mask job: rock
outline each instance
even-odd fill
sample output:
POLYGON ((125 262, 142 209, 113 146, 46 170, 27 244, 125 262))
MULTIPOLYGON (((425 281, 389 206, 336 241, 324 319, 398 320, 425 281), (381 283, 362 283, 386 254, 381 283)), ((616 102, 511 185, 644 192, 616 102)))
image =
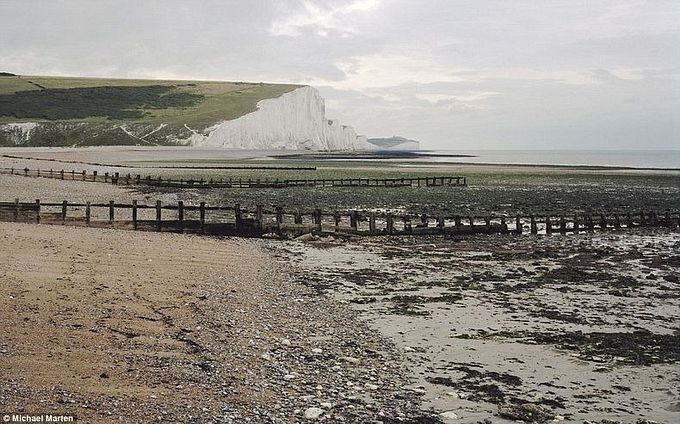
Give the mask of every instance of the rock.
POLYGON ((361 361, 360 360, 356 358, 350 357, 344 356, 346 357, 341 357, 340 359, 344 361, 350 363, 357 364, 361 361))
POLYGON ((99 377, 103 379, 107 379, 109 378, 109 374, 106 372, 104 372, 100 374, 99 377))
POLYGON ((439 414, 439 416, 443 419, 451 419, 453 420, 458 419, 458 415, 453 411, 446 411, 439 414))
POLYGON ((333 405, 332 403, 328 402, 322 402, 324 403, 320 403, 320 405, 322 408, 327 410, 332 409, 333 405))
POLYGON ((305 410, 304 414, 304 418, 307 419, 311 419, 315 420, 319 418, 325 412, 320 408, 314 407, 310 407, 305 410))
POLYGON ((527 403, 520 405, 498 405, 498 415, 503 418, 505 418, 522 421, 529 422, 544 423, 554 418, 554 415, 547 410, 537 405, 527 403))
POLYGON ((314 240, 314 235, 313 237, 312 233, 308 233, 304 234, 295 238, 296 241, 300 241, 304 242, 306 241, 310 241, 314 240))
POLYGON ((314 348, 310 351, 312 351, 312 353, 316 354, 320 354, 324 351, 322 349, 318 348, 314 348))
POLYGON ((291 343, 289 339, 285 339, 285 338, 280 341, 281 344, 287 346, 291 345, 291 343))

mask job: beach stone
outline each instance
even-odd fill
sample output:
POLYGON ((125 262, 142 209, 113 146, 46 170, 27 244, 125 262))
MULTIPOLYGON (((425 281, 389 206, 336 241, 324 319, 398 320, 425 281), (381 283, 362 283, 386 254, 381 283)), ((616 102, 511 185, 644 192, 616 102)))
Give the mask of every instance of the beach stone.
POLYGON ((320 408, 314 407, 310 407, 305 410, 304 414, 304 418, 307 419, 311 419, 315 420, 319 418, 325 412, 320 408))
POLYGON ((441 413, 440 412, 439 416, 444 419, 458 419, 458 415, 453 411, 446 411, 441 413))
POLYGON ((341 357, 341 361, 342 360, 349 363, 357 364, 361 361, 359 359, 351 357, 345 356, 346 357, 341 357))
POLYGON ((314 240, 314 236, 310 233, 307 233, 295 238, 296 241, 310 241, 314 240))

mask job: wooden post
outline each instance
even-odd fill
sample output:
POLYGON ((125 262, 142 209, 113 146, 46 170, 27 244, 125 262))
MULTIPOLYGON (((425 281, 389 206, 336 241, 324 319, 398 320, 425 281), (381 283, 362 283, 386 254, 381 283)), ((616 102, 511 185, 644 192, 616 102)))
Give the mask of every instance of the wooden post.
POLYGON ((71 171, 72 179, 73 180, 75 180, 75 170, 73 170, 71 171))
POLYGON ((335 232, 338 232, 341 219, 340 215, 336 210, 333 215, 334 216, 335 228, 335 232))
POLYGON ((112 200, 110 201, 109 202, 109 222, 112 226, 114 222, 114 216, 115 212, 114 201, 112 200))
POLYGON ((445 219, 443 215, 439 215, 437 218, 437 226, 440 233, 444 232, 445 224, 445 219))
POLYGON ((560 233, 564 235, 565 233, 566 235, 566 221, 563 215, 560 218, 560 233))
POLYGON ((486 232, 489 233, 491 232, 491 220, 490 216, 486 216, 488 217, 485 217, 485 222, 486 232))
POLYGON ((356 231, 358 228, 358 213, 356 210, 352 210, 350 214, 350 226, 353 231, 356 231))
POLYGON ((473 229, 474 225, 474 218, 473 216, 469 216, 468 219, 470 228, 473 229))
POLYGON ((66 220, 67 212, 67 207, 68 203, 65 199, 62 203, 62 225, 64 225, 66 220))
POLYGON ((375 213, 371 212, 369 216, 369 230, 370 234, 375 234, 376 232, 376 218, 375 213))
POLYGON ((537 234, 537 226, 536 222, 535 217, 536 216, 532 215, 530 217, 530 230, 531 234, 537 234))
POLYGON ((551 218, 548 214, 546 217, 546 234, 552 234, 552 223, 551 218))
POLYGON ((104 177, 104 182, 106 183, 108 182, 109 172, 105 172, 104 177))
POLYGON ((420 218, 421 218, 421 223, 423 227, 427 228, 429 225, 429 220, 427 215, 426 214, 422 214, 420 218))
POLYGON ((119 177, 119 172, 115 172, 114 177, 112 180, 113 184, 118 185, 119 177))
POLYGON ((82 181, 85 181, 86 179, 86 170, 83 170, 82 173, 82 181))
POLYGON ((19 214, 20 208, 19 199, 17 198, 15 199, 14 216, 14 220, 16 223, 19 219, 19 214))
POLYGON ((92 173, 92 181, 95 182, 97 181, 97 172, 95 169, 92 173))
POLYGON ((63 180, 64 180, 64 172, 63 168, 60 172, 60 179, 63 180))
POLYGON ((283 222, 283 211, 282 207, 278 206, 275 207, 276 211, 276 222, 278 225, 279 227, 283 222))
POLYGON ((264 228, 263 215, 263 205, 259 204, 257 205, 256 206, 256 221, 259 229, 261 230, 264 228))
POLYGON ((40 174, 40 169, 37 169, 37 177, 38 177, 42 176, 40 174))
POLYGON ((296 209, 294 215, 294 223, 297 225, 301 225, 302 223, 302 216, 298 209, 296 209))
POLYGON ((614 227, 617 228, 621 228, 621 224, 620 217, 618 213, 615 213, 614 216, 614 227))
POLYGON ((592 220, 592 216, 589 214, 587 214, 586 217, 586 223, 588 231, 593 231, 594 229, 594 224, 592 220))
POLYGON ((456 230, 460 230, 462 226, 461 219, 461 217, 459 216, 455 216, 454 218, 455 226, 456 230))
POLYGON ((183 234, 185 230, 184 211, 184 204, 182 200, 178 201, 178 218, 180 230, 183 234))
POLYGON ((315 217, 314 223, 315 225, 315 230, 320 233, 322 230, 322 213, 321 209, 317 208, 314 213, 315 217))
POLYGON ((600 228, 605 229, 607 228, 607 221, 604 214, 601 213, 600 216, 600 228))
POLYGON ((523 232, 523 228, 521 218, 520 214, 516 215, 516 228, 515 230, 517 234, 522 234, 523 232))
POLYGON ((412 232, 412 227, 410 215, 409 217, 408 215, 403 217, 404 226, 404 230, 407 234, 411 234, 412 232))
POLYGON ((40 213, 40 199, 36 199, 36 223, 40 223, 41 218, 40 213))
POLYGON ((574 233, 578 233, 580 230, 579 226, 579 222, 578 215, 575 214, 574 216, 573 231, 574 233))
POLYGON ((633 222, 632 215, 629 213, 627 213, 626 216, 626 224, 627 228, 631 228, 633 226, 633 222))
POLYGON ((386 221, 387 219, 387 232, 390 234, 394 233, 394 224, 393 217, 392 215, 388 213, 387 216, 386 221))
POLYGON ((162 210, 161 201, 157 199, 156 204, 156 229, 159 233, 160 232, 162 231, 162 210))
POLYGON ((91 206, 90 202, 87 202, 86 205, 85 213, 85 217, 86 225, 88 226, 90 225, 91 217, 91 206))
POLYGON ((199 207, 200 228, 200 233, 204 235, 205 229, 205 202, 200 202, 199 207))
POLYGON ((508 233, 508 227, 507 225, 505 216, 501 216, 501 233, 506 234, 508 233))
POLYGON ((133 229, 136 230, 137 230, 138 226, 137 219, 137 200, 133 200, 132 203, 132 213, 133 229))
POLYGON ((241 217, 241 213, 240 204, 236 203, 234 206, 234 213, 235 221, 235 225, 237 229, 241 227, 241 221, 242 221, 241 217))

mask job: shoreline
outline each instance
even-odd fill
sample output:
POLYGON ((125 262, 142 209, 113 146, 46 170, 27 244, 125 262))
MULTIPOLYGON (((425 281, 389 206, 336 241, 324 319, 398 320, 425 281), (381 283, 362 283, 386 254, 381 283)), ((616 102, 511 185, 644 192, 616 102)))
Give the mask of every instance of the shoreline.
POLYGON ((78 148, 60 147, 0 147, 0 157, 7 160, 26 161, 46 161, 112 168, 203 170, 248 170, 247 166, 275 169, 280 161, 301 162, 318 162, 319 166, 326 163, 333 164, 371 163, 385 165, 397 165, 443 167, 495 167, 507 169, 518 168, 523 169, 561 169, 573 171, 635 171, 680 172, 680 166, 663 167, 643 166, 534 163, 528 163, 469 161, 428 161, 422 159, 439 157, 462 158, 480 157, 472 154, 426 154, 427 150, 412 152, 389 151, 323 152, 272 150, 250 150, 203 148, 196 148, 185 146, 99 146, 78 148), (195 162, 217 163, 226 161, 230 164, 223 166, 203 166, 195 162), (169 166, 168 163, 177 163, 186 165, 169 166), (140 160, 140 155, 150 157, 140 160), (105 162, 102 157, 109 157, 105 162), (264 165, 262 161, 271 162, 264 165), (24 155, 30 152, 33 156, 24 155))

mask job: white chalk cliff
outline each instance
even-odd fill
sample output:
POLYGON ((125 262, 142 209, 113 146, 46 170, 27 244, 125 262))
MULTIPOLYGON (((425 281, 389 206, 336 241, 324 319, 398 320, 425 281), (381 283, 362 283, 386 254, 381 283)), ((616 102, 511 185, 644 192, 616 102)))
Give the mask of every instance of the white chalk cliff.
POLYGON ((366 150, 376 148, 367 143, 366 137, 357 135, 353 128, 326 118, 324 101, 316 89, 306 86, 284 94, 280 97, 259 101, 257 110, 236 119, 220 122, 201 131, 192 131, 190 138, 176 141, 198 146, 240 149, 345 150, 366 150))

